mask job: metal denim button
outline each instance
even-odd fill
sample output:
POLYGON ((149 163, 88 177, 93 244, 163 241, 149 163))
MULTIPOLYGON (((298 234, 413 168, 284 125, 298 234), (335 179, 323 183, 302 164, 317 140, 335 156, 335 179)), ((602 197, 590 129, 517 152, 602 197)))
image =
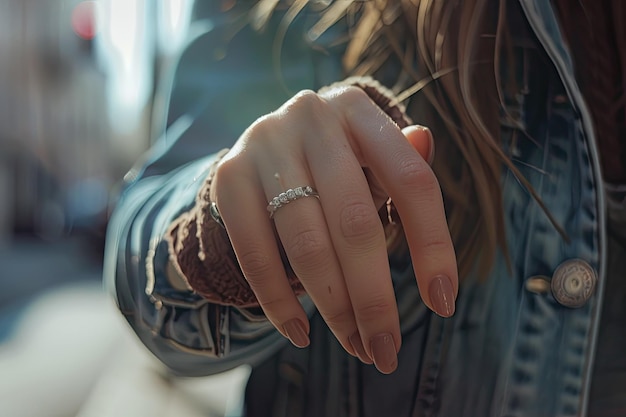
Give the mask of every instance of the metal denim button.
POLYGON ((583 306, 592 296, 597 282, 597 275, 593 268, 585 261, 578 259, 572 259, 564 262, 556 268, 551 281, 551 287, 554 298, 562 305, 567 307, 576 308, 583 306))
POLYGON ((525 284, 527 291, 537 294, 542 294, 547 293, 551 291, 550 284, 550 278, 542 275, 536 275, 538 276, 533 276, 527 279, 525 284))

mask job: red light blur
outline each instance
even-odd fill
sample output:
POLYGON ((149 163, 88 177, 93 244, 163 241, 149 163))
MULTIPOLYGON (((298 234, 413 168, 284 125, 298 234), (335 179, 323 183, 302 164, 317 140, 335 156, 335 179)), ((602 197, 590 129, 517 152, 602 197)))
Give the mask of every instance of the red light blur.
POLYGON ((96 16, 97 12, 97 1, 82 1, 75 6, 72 12, 71 21, 72 28, 78 36, 86 40, 91 40, 97 35, 97 20, 96 16))

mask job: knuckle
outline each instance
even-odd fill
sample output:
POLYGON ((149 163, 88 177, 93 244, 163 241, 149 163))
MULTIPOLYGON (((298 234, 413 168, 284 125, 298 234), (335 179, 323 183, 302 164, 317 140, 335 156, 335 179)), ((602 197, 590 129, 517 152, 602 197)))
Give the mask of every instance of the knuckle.
POLYGON ((294 234, 285 248, 291 263, 294 267, 313 268, 319 269, 320 265, 329 259, 330 255, 330 248, 322 232, 317 230, 309 229, 305 229, 294 234))
POLYGON ((348 86, 342 90, 339 95, 343 99, 349 102, 357 102, 362 100, 366 100, 370 101, 370 99, 366 92, 361 88, 354 86, 348 86))
POLYGON ((367 321, 372 321, 379 320, 383 317, 388 316, 394 312, 395 308, 394 304, 386 300, 379 297, 380 298, 374 298, 364 303, 362 303, 355 308, 356 315, 359 320, 369 322, 367 321))
POLYGON ((397 168, 403 185, 411 188, 417 186, 419 187, 420 192, 440 191, 438 180, 432 171, 424 161, 417 159, 409 159, 405 158, 398 162, 397 168))
POLYGON ((315 92, 311 90, 303 90, 298 93, 286 103, 285 111, 288 112, 292 111, 301 112, 307 114, 311 113, 315 114, 320 112, 326 105, 326 102, 315 92))
POLYGON ((341 210, 340 217, 340 229, 343 237, 350 242, 358 241, 359 243, 372 242, 380 235, 382 228, 380 220, 376 212, 369 206, 362 202, 354 202, 347 205, 341 210))
POLYGON ((284 129, 290 132, 299 131, 306 137, 311 131, 318 132, 331 124, 335 117, 330 108, 329 104, 315 92, 308 90, 304 90, 294 96, 272 115, 273 118, 281 122, 284 129))
POLYGON ((244 153, 236 151, 231 151, 226 154, 216 165, 214 169, 214 175, 213 184, 220 189, 222 184, 226 187, 239 183, 243 177, 250 177, 252 169, 254 168, 252 160, 244 153))
POLYGON ((275 312, 280 311, 287 305, 288 301, 284 298, 280 297, 276 298, 265 298, 257 296, 258 301, 260 306, 266 314, 266 315, 270 315, 275 312))
POLYGON ((340 309, 342 310, 324 312, 322 315, 325 321, 330 328, 335 329, 342 329, 349 325, 354 327, 354 314, 352 310, 346 309, 340 309))
POLYGON ((214 184, 226 184, 234 180, 241 175, 241 171, 240 156, 235 156, 226 160, 224 159, 219 162, 215 168, 214 184))
POLYGON ((362 117, 364 111, 367 111, 370 115, 375 114, 383 117, 377 120, 377 124, 382 121, 387 122, 389 118, 372 100, 363 89, 355 86, 348 86, 339 91, 335 96, 340 106, 348 117, 362 117), (372 114, 371 110, 375 110, 372 114))
POLYGON ((240 254, 238 257, 239 262, 246 279, 253 289, 263 288, 266 284, 268 276, 272 273, 271 263, 267 254, 260 250, 250 250, 240 254))
POLYGON ((421 248, 423 252, 428 252, 436 254, 443 253, 447 252, 447 251, 451 250, 452 246, 450 240, 445 238, 437 237, 438 238, 428 239, 424 240, 422 244, 422 248, 421 248))
POLYGON ((278 130, 279 122, 274 114, 269 114, 263 116, 258 119, 251 125, 248 128, 244 134, 245 138, 252 143, 258 143, 276 136, 276 131, 278 130))

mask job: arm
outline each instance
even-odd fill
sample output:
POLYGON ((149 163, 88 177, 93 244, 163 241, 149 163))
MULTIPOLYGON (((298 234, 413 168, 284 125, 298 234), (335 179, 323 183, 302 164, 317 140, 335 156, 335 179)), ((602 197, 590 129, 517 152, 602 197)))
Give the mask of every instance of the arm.
MULTIPOLYGON (((120 309, 145 345, 163 362, 176 372, 187 375, 215 373, 246 363, 254 363, 262 360, 283 345, 284 340, 257 306, 256 298, 243 278, 224 229, 212 220, 206 209, 212 177, 212 168, 224 151, 187 164, 166 174, 147 176, 128 186, 120 199, 109 228, 106 276, 114 290, 120 309)), ((402 110, 396 106, 388 107, 389 99, 377 93, 377 88, 361 86, 399 125, 406 126, 402 110)), ((301 294, 303 289, 289 268, 291 287, 301 294)), ((300 299, 309 315, 313 310, 311 300, 305 297, 300 299)))
POLYGON ((189 289, 169 261, 168 246, 164 237, 173 220, 194 204, 196 194, 213 156, 189 164, 167 175, 149 177, 133 184, 125 190, 111 219, 107 240, 105 277, 109 286, 113 287, 119 308, 144 344, 163 362, 174 371, 186 375, 201 375, 219 372, 244 363, 262 359, 281 346, 284 340, 262 316, 234 307, 212 304, 189 289))
POLYGON ((258 51, 270 51, 275 33, 269 30, 263 34, 252 33, 251 29, 245 29, 226 43, 229 25, 223 16, 214 16, 203 25, 209 29, 190 43, 182 57, 175 73, 172 92, 169 98, 168 125, 164 135, 151 151, 147 161, 131 171, 112 216, 107 237, 105 268, 105 280, 126 319, 142 341, 160 360, 177 373, 188 375, 201 375, 219 372, 241 364, 259 361, 279 348, 285 341, 258 310, 213 304, 189 289, 170 261, 166 238, 172 224, 195 205, 197 195, 220 148, 231 145, 246 127, 258 117, 275 109, 292 94, 281 86, 280 77, 293 89, 315 86, 314 73, 316 56, 309 46, 303 45, 302 37, 288 38, 285 49, 298 52, 298 62, 285 61, 282 75, 273 66, 271 54, 260 56, 258 51), (224 59, 214 59, 215 49, 228 46, 228 53, 224 59))

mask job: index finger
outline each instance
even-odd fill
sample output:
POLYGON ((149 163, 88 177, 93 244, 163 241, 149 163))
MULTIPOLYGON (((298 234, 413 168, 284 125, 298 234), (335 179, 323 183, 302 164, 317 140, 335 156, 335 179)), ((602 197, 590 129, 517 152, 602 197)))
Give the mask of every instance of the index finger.
POLYGON ((343 122, 356 153, 361 156, 364 162, 392 199, 401 219, 409 247, 417 282, 422 298, 427 306, 441 316, 448 317, 454 314, 456 295, 458 291, 458 274, 456 257, 446 220, 441 190, 436 177, 427 162, 411 146, 397 125, 359 88, 349 87, 333 92, 329 98, 329 103, 335 107, 343 122))

